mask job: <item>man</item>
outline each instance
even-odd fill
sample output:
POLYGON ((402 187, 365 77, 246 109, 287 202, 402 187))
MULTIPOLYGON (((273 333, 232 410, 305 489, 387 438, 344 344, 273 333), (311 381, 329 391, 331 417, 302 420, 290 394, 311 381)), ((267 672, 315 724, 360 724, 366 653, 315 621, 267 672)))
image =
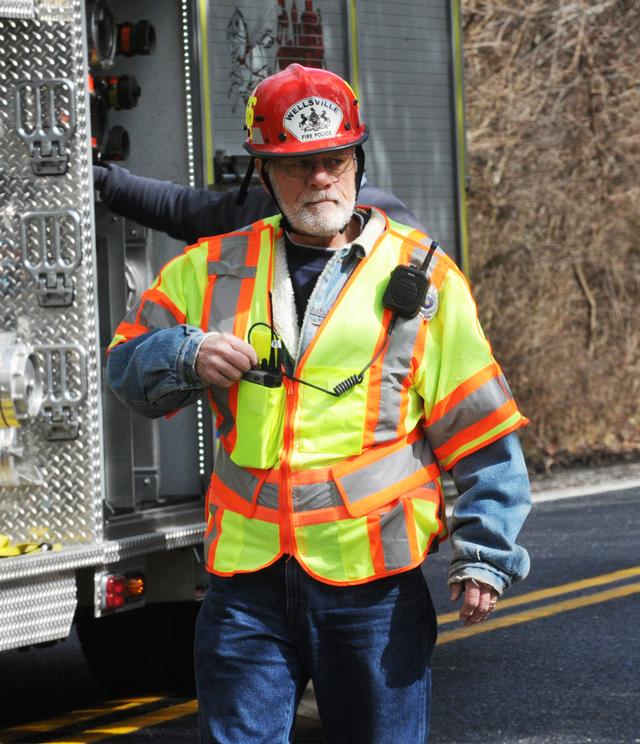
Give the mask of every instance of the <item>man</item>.
POLYGON ((528 555, 514 542, 530 505, 527 476, 515 431, 525 423, 477 322, 474 304, 462 274, 425 234, 389 220, 380 210, 355 208, 364 162, 363 144, 368 135, 351 87, 331 72, 293 65, 261 82, 248 102, 246 147, 281 214, 230 234, 203 240, 169 263, 116 331, 107 367, 114 391, 133 409, 157 417, 192 403, 204 390, 215 413, 220 443, 209 491, 205 554, 212 580, 196 628, 196 675, 203 742, 289 742, 297 703, 309 678, 313 681, 324 734, 328 742, 415 744, 428 738, 431 654, 437 634, 434 610, 420 565, 446 534, 440 479, 441 467, 451 470, 460 494, 451 526, 453 557, 449 577, 454 601, 465 592, 461 615, 467 626, 487 618, 504 588, 528 572, 528 555), (302 118, 311 105, 327 114, 312 126, 302 118))
MULTIPOLYGON (((246 199, 239 205, 237 188, 222 192, 191 188, 186 186, 133 175, 113 163, 93 167, 94 185, 103 200, 113 212, 153 229, 165 232, 175 239, 191 244, 204 236, 221 234, 247 225, 277 212, 277 208, 270 196, 262 187, 252 187, 247 190, 246 199)), ((360 203, 378 207, 397 222, 424 230, 419 221, 396 196, 373 185, 364 176, 359 196, 360 203)))

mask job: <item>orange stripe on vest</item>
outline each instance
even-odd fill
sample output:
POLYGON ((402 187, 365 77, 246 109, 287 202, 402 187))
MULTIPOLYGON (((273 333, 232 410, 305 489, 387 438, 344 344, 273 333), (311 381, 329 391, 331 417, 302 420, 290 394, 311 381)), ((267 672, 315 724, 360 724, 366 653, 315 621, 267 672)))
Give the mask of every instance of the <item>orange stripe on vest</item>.
MULTIPOLYGON (((439 460, 444 461, 458 449, 468 443, 502 423, 518 411, 515 401, 511 399, 487 416, 469 427, 459 432, 444 445, 434 450, 434 453, 439 460)), ((505 436, 502 432, 500 436, 505 436)))
POLYGON ((448 395, 436 404, 426 425, 432 424, 439 420, 453 408, 462 402, 468 395, 472 393, 488 381, 502 374, 501 370, 496 361, 481 370, 468 379, 456 388, 448 395))

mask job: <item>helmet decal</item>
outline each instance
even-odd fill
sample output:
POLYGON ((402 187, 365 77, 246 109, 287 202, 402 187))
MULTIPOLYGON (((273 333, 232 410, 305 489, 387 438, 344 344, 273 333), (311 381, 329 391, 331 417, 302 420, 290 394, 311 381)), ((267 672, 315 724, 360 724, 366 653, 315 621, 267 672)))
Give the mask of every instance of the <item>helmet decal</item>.
POLYGON ((254 109, 257 103, 257 97, 252 94, 247 101, 245 117, 246 127, 251 137, 251 132, 254 120, 254 116, 255 114, 254 109))
POLYGON ((283 119, 283 125, 299 142, 307 142, 327 138, 334 137, 338 131, 343 118, 343 113, 337 104, 325 98, 310 97, 296 102, 285 112, 283 119))

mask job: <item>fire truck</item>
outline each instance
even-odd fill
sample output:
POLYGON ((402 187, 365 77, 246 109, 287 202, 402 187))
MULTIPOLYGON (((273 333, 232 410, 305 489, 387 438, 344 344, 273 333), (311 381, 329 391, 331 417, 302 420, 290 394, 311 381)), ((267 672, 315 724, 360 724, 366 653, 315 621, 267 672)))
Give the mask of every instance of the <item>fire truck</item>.
POLYGON ((116 399, 105 382, 106 349, 119 322, 162 265, 184 247, 169 237, 111 213, 93 189, 92 166, 97 161, 122 163, 131 173, 219 191, 238 185, 247 166, 242 129, 244 102, 261 79, 292 62, 332 69, 351 81, 372 133, 367 149, 367 177, 400 197, 459 262, 465 264, 464 145, 459 3, 451 0, 276 0, 0 0, 0 651, 46 644, 68 637, 74 622, 89 663, 99 673, 111 667, 113 644, 135 665, 171 671, 171 659, 190 659, 193 619, 206 584, 200 544, 204 526, 204 494, 215 457, 216 437, 210 414, 201 402, 161 422, 132 414, 116 399))

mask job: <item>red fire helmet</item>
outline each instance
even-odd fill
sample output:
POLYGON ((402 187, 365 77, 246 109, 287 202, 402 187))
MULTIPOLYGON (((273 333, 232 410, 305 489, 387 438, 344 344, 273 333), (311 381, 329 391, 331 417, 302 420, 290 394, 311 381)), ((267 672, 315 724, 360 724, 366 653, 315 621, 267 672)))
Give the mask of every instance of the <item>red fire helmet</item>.
POLYGON ((246 111, 246 128, 248 135, 244 147, 252 155, 258 157, 272 157, 310 154, 345 148, 362 144, 368 137, 367 127, 360 119, 358 101, 350 85, 339 76, 325 69, 308 68, 298 64, 292 65, 260 82, 248 100, 246 111))

